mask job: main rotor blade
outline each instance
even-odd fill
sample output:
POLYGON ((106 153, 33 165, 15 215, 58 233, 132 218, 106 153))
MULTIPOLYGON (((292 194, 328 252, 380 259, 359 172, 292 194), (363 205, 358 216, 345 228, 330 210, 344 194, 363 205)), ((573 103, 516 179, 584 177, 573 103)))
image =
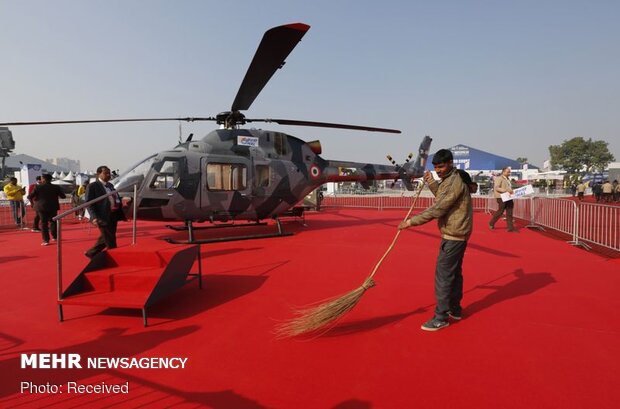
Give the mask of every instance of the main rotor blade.
POLYGON ((163 121, 185 121, 189 122, 200 121, 215 121, 217 118, 209 117, 186 117, 184 118, 145 118, 123 119, 106 119, 84 120, 72 120, 52 121, 18 122, 10 122, 0 123, 0 126, 10 126, 33 125, 67 124, 92 123, 103 123, 126 122, 140 122, 163 121))
POLYGON ((401 134, 400 130, 385 128, 370 127, 364 126, 353 125, 332 123, 309 121, 282 119, 247 119, 246 117, 245 122, 257 122, 276 123, 282 125, 291 125, 298 126, 319 127, 345 129, 358 130, 376 132, 394 133, 401 134))
POLYGON ((303 23, 295 23, 272 28, 265 33, 242 82, 231 108, 232 112, 248 109, 266 84, 277 70, 283 66, 287 57, 304 35, 309 30, 310 26, 303 23))

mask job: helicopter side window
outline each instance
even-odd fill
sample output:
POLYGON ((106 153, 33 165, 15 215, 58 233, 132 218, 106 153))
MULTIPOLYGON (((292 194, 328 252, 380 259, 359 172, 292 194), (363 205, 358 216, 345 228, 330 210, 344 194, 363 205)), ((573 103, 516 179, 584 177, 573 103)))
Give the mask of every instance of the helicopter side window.
POLYGON ((247 186, 247 170, 246 166, 239 164, 232 164, 210 163, 207 166, 207 186, 209 190, 244 190, 247 186))
POLYGON ((162 189, 164 190, 174 188, 176 183, 179 181, 179 161, 165 161, 161 166, 160 171, 153 178, 149 187, 153 189, 162 189))
POLYGON ((274 149, 277 155, 287 155, 287 151, 286 134, 276 133, 274 136, 274 149))
POLYGON ((270 182, 270 170, 269 166, 265 165, 256 165, 256 170, 255 187, 265 187, 269 186, 270 182))

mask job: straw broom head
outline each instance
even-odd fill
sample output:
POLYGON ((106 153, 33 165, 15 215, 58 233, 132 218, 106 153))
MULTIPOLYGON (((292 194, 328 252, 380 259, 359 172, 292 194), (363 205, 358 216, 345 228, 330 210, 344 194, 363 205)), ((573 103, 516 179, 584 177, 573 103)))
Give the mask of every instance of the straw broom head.
POLYGON ((376 284, 371 277, 368 277, 361 286, 352 291, 341 296, 326 301, 318 305, 302 309, 296 312, 297 317, 287 321, 278 326, 276 330, 277 335, 281 338, 297 336, 310 333, 327 326, 329 324, 334 322, 355 307, 367 289, 372 287, 376 284))

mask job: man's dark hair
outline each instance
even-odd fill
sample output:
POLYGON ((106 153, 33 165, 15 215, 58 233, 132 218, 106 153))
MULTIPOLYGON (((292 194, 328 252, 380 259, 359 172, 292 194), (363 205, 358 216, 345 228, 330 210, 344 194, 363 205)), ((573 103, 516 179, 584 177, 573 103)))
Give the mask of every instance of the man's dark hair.
POLYGON ((453 156, 451 151, 447 149, 440 149, 434 155, 432 160, 432 164, 435 165, 443 163, 448 163, 448 162, 453 160, 453 156))
POLYGON ((17 182, 17 178, 15 177, 10 177, 10 182, 15 182, 15 183, 17 182))
POLYGON ((41 176, 36 176, 35 180, 38 181, 42 180, 41 179, 41 176))
POLYGON ((99 166, 96 170, 97 175, 98 174, 102 173, 104 169, 108 169, 109 171, 109 167, 105 165, 101 165, 103 166, 99 166))
POLYGON ((47 183, 50 183, 52 180, 52 175, 50 174, 43 174, 42 177, 47 183))

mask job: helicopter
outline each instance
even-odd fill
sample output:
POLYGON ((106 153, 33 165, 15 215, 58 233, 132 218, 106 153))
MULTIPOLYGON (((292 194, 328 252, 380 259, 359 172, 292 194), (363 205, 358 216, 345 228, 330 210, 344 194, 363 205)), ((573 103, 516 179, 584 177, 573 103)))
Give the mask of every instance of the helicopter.
POLYGON ((416 159, 398 165, 390 158, 392 165, 371 164, 323 159, 321 145, 318 140, 307 142, 294 136, 277 131, 241 128, 244 124, 260 122, 300 126, 358 130, 374 132, 402 133, 395 129, 333 123, 285 119, 248 119, 241 111, 248 110, 255 99, 276 71, 284 66, 285 60, 311 26, 303 23, 294 23, 275 27, 266 31, 257 49, 229 111, 222 112, 212 117, 107 119, 0 123, 4 126, 153 121, 212 121, 221 126, 199 140, 193 140, 193 134, 172 149, 153 154, 135 165, 111 182, 120 194, 130 193, 137 186, 137 219, 167 221, 183 221, 183 226, 167 226, 175 230, 189 230, 188 241, 168 240, 177 243, 206 243, 221 241, 284 236, 279 217, 292 209, 310 193, 325 183, 350 181, 359 182, 365 189, 372 180, 401 180, 408 189, 413 189, 412 181, 423 175, 432 139, 427 136, 421 142, 416 159), (249 236, 196 240, 193 233, 196 229, 225 226, 234 227, 265 224, 260 221, 271 218, 277 222, 277 232, 249 236), (211 222, 213 226, 195 227, 193 222, 211 222), (249 222, 245 224, 234 224, 239 220, 249 222), (346 172, 341 169, 356 170, 346 172))

